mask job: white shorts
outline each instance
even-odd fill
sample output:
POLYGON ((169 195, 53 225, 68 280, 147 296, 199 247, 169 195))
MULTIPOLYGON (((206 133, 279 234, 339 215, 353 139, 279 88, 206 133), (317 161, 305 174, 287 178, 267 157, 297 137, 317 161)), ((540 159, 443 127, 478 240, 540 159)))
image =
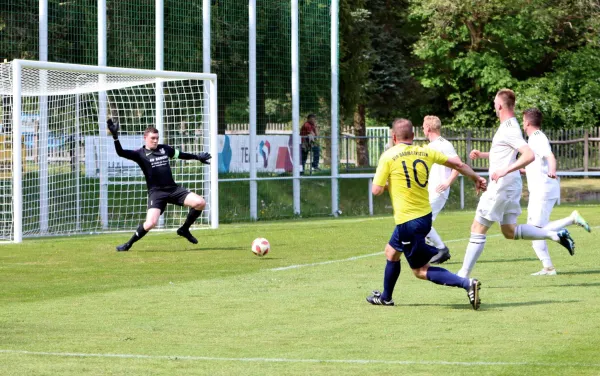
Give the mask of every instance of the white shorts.
POLYGON ((555 199, 532 199, 530 194, 530 199, 528 205, 528 209, 527 224, 533 225, 539 227, 543 227, 549 223, 552 210, 557 201, 556 197, 555 199))
POLYGON ((520 199, 521 197, 521 189, 515 190, 498 190, 494 192, 489 190, 483 193, 479 201, 476 212, 476 217, 479 217, 491 222, 499 222, 502 224, 516 224, 516 219, 521 213, 520 199))
POLYGON ((432 211, 432 221, 434 221, 445 205, 447 198, 445 195, 437 195, 439 194, 431 195, 431 193, 429 197, 429 201, 432 211))

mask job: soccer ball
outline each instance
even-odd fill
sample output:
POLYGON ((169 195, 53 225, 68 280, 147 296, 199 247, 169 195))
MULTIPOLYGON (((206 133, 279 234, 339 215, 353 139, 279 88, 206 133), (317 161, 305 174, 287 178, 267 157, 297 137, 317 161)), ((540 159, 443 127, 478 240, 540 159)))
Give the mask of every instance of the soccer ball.
POLYGON ((270 250, 270 244, 268 240, 264 238, 256 238, 252 243, 251 251, 256 255, 260 257, 261 257, 267 254, 270 250))

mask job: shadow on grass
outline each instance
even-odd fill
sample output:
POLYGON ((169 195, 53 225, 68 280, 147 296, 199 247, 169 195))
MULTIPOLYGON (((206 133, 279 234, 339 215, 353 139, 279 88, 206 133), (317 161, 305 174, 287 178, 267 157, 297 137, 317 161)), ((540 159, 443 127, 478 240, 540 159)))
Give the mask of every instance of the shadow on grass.
POLYGON ((138 252, 150 253, 155 252, 191 252, 212 251, 226 251, 241 250, 236 248, 228 247, 216 247, 186 248, 181 248, 177 247, 172 249, 145 249, 135 250, 138 252))
MULTIPOLYGON (((512 307, 531 306, 550 304, 565 303, 579 303, 579 300, 570 300, 566 301, 554 300, 544 300, 540 301, 536 301, 501 303, 482 303, 479 310, 487 310, 491 309, 512 307)), ((460 309, 473 310, 469 303, 461 304, 418 304, 401 304, 398 306, 419 307, 445 307, 455 309, 460 309)))
POLYGON ((558 272, 558 275, 570 275, 589 274, 600 274, 600 270, 580 270, 580 271, 558 272))
POLYGON ((548 287, 598 287, 600 286, 600 282, 595 282, 597 283, 584 283, 568 284, 564 284, 548 285, 548 287))

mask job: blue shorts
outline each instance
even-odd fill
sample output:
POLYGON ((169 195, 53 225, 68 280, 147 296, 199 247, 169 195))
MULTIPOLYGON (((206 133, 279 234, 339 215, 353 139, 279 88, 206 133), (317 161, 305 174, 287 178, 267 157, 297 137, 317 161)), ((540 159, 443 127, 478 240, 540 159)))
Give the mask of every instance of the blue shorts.
POLYGON ((396 226, 395 230, 390 239, 389 245, 399 252, 403 252, 408 262, 411 269, 418 269, 429 263, 430 259, 439 252, 436 248, 425 243, 425 237, 430 232, 432 225, 432 214, 430 213, 422 217, 417 218, 396 226))

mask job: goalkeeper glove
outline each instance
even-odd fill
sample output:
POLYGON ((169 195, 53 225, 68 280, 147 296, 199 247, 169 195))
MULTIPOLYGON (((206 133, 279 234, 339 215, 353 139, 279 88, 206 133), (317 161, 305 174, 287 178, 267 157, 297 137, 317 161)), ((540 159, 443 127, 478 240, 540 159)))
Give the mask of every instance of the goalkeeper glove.
POLYGON ((113 139, 116 140, 118 139, 119 124, 118 122, 114 123, 113 123, 112 119, 108 119, 107 122, 107 126, 109 130, 112 135, 113 139))
POLYGON ((197 157, 200 162, 204 164, 210 164, 209 160, 213 157, 207 152, 200 152, 197 157))

